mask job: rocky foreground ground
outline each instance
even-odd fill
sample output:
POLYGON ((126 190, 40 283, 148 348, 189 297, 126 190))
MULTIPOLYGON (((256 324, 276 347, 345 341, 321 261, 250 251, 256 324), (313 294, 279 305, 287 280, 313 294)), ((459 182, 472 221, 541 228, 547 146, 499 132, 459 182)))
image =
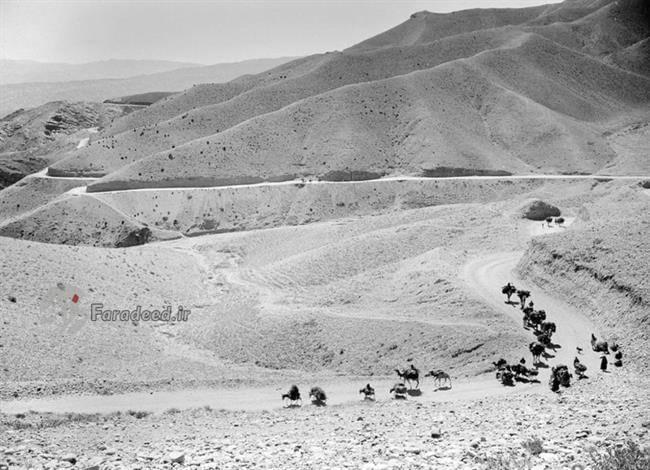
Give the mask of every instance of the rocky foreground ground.
POLYGON ((381 392, 376 403, 361 401, 340 406, 320 407, 305 404, 302 408, 251 412, 228 412, 205 408, 180 411, 174 408, 158 414, 132 412, 107 415, 3 415, 0 436, 0 464, 13 468, 155 469, 174 468, 215 469, 228 468, 477 468, 530 468, 534 469, 593 468, 593 455, 624 446, 629 440, 644 445, 649 443, 650 413, 647 404, 647 380, 638 381, 633 372, 618 369, 606 374, 598 372, 555 395, 542 383, 533 391, 471 401, 453 401, 453 391, 433 392, 431 384, 424 384, 423 393, 448 393, 451 401, 439 403, 423 403, 414 398, 403 401, 390 400, 381 392))

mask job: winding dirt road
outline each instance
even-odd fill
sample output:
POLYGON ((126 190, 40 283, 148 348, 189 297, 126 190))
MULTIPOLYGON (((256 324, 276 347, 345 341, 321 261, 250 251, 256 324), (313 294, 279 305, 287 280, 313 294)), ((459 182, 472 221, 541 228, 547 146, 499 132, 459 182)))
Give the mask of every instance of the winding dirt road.
MULTIPOLYGON (((590 332, 598 333, 593 324, 574 308, 516 276, 514 270, 521 256, 522 252, 492 254, 472 260, 462 268, 461 277, 476 295, 495 309, 509 316, 517 325, 521 325, 522 314, 518 306, 506 304, 500 288, 509 280, 519 287, 531 290, 532 298, 537 306, 546 310, 550 319, 557 324, 558 329, 553 341, 561 345, 554 358, 548 358, 549 365, 563 363, 571 366, 578 345, 585 351, 579 358, 589 367, 588 374, 598 373, 598 355, 591 352, 589 345, 590 332)), ((114 411, 139 410, 159 412, 171 408, 193 408, 208 405, 216 409, 257 411, 267 409, 275 409, 281 407, 280 396, 286 387, 270 386, 233 389, 201 389, 157 392, 141 392, 118 394, 107 396, 66 396, 49 399, 14 400, 0 403, 0 410, 5 413, 17 413, 31 410, 45 412, 109 413, 114 411)), ((534 391, 548 393, 548 373, 541 368, 540 378, 541 384, 519 384, 515 387, 503 387, 491 375, 464 382, 455 381, 451 391, 436 391, 431 379, 423 379, 421 385, 422 395, 410 399, 427 402, 458 401, 476 399, 480 397, 534 391)), ((342 377, 334 381, 318 382, 328 393, 330 405, 343 404, 360 400, 358 391, 369 380, 377 390, 379 401, 390 400, 388 390, 397 380, 389 377, 361 378, 342 377)), ((309 387, 316 384, 298 383, 306 403, 309 387)), ((519 352, 530 363, 530 354, 527 349, 527 344, 523 344, 519 352)), ((506 358, 512 362, 518 360, 518 356, 506 358)), ((531 331, 530 341, 535 340, 531 331)))
MULTIPOLYGON (((599 332, 592 322, 576 309, 570 305, 550 295, 539 287, 523 280, 515 274, 515 268, 523 253, 519 252, 493 254, 473 260, 463 268, 462 277, 477 296, 496 309, 502 312, 523 328, 523 315, 518 305, 505 304, 505 296, 501 294, 501 287, 510 281, 518 288, 529 290, 536 309, 544 309, 547 313, 547 320, 556 323, 557 331, 553 336, 553 343, 560 345, 555 352, 547 351, 555 356, 546 360, 549 366, 566 364, 573 373, 573 361, 576 356, 588 367, 587 375, 599 373, 600 355, 592 352, 590 345, 591 332, 599 336, 599 332), (582 355, 577 352, 577 347, 583 348, 582 355)), ((528 365, 532 364, 532 357, 526 343, 519 352, 526 360, 528 365)), ((544 386, 548 381, 549 373, 540 373, 540 380, 544 386)), ((505 357, 510 362, 516 362, 517 357, 505 357)), ((530 330, 530 343, 536 338, 530 330)))

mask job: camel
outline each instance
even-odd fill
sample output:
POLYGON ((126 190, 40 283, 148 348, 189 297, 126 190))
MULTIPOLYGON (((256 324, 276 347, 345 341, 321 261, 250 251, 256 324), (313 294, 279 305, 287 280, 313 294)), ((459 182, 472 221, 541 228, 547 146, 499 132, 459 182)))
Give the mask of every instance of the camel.
POLYGON ((561 384, 564 387, 569 387, 570 383, 571 375, 566 365, 559 365, 554 367, 553 366, 551 373, 549 381, 549 385, 552 391, 557 392, 561 384))
POLYGON ((535 365, 541 362, 541 357, 545 350, 546 349, 544 345, 537 342, 531 342, 529 345, 529 349, 533 357, 533 364, 535 365))
POLYGON ((502 293, 506 295, 507 299, 506 303, 511 303, 511 296, 515 294, 517 291, 516 287, 509 282, 502 288, 502 293))
POLYGON ((528 325, 532 327, 537 331, 539 327, 546 319, 546 312, 543 310, 539 310, 537 311, 533 311, 528 317, 528 325))
POLYGON ((609 354, 608 345, 609 344, 605 341, 597 341, 597 339, 593 333, 591 335, 591 346, 593 351, 596 352, 602 352, 605 354, 609 354))
POLYGON ((519 298, 522 311, 524 309, 526 301, 530 296, 530 291, 524 290, 517 290, 516 292, 519 298))
POLYGON ((551 335, 548 333, 541 333, 541 332, 537 334, 538 343, 539 342, 540 343, 546 348, 553 349, 551 350, 556 351, 557 346, 556 345, 552 343, 551 335))
POLYGON ((530 307, 525 307, 523 310, 523 328, 528 329, 531 325, 531 316, 535 310, 530 307))
POLYGON ((510 366, 506 366, 506 368, 499 371, 496 375, 497 379, 505 386, 514 386, 514 377, 515 377, 512 371, 510 370, 510 366))
POLYGON ((425 377, 434 377, 434 384, 437 383, 440 388, 444 382, 449 382, 449 388, 451 388, 452 384, 451 378, 449 374, 441 370, 432 370, 425 375, 425 377))
POLYGON ((289 406, 300 406, 302 403, 301 396, 298 388, 296 385, 292 385, 290 388, 288 393, 282 395, 282 400, 284 401, 289 400, 289 406))
POLYGON ((401 383, 397 383, 390 389, 389 393, 393 394, 394 399, 406 399, 408 391, 406 385, 405 387, 404 383, 399 382, 401 383))
POLYGON ((565 222, 565 219, 562 217, 558 217, 556 218, 555 219, 555 223, 560 226, 565 222))
POLYGON ((550 335, 548 336, 552 336, 552 334, 556 332, 556 325, 554 322, 543 321, 540 325, 540 330, 544 333, 550 335))
POLYGON ((552 217, 548 217, 545 219, 545 223, 546 222, 548 227, 550 227, 552 222, 553 222, 553 218, 552 217))
POLYGON ((322 406, 326 404, 327 397, 323 389, 317 386, 311 388, 309 395, 311 399, 313 404, 320 406, 322 406))
POLYGON ((520 363, 519 364, 511 365, 510 368, 511 372, 515 373, 515 378, 517 378, 521 376, 525 377, 534 376, 538 375, 538 371, 529 369, 524 365, 524 364, 520 363))
POLYGON ((359 393, 364 395, 364 399, 367 400, 375 400, 375 389, 368 383, 365 387, 359 390, 359 393))
POLYGON ((416 389, 419 389, 419 370, 411 364, 409 369, 405 369, 402 373, 399 369, 395 369, 396 374, 408 383, 410 389, 413 389, 411 382, 414 381, 416 382, 416 389))
POLYGON ((580 379, 586 378, 585 372, 587 371, 587 367, 583 364, 581 363, 577 357, 575 357, 574 362, 574 370, 579 380, 580 379))

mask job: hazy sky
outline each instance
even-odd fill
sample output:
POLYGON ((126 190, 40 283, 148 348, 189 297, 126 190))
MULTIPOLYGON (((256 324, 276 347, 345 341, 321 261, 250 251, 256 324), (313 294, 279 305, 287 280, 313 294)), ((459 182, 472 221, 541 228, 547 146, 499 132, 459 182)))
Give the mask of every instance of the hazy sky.
POLYGON ((0 0, 0 58, 76 63, 114 58, 127 59, 159 59, 194 62, 206 64, 255 58, 303 55, 332 50, 340 50, 405 21, 411 13, 423 10, 446 12, 470 8, 517 7, 553 3, 557 0, 394 0, 390 1, 336 0, 231 1, 217 0, 166 0, 0 0))

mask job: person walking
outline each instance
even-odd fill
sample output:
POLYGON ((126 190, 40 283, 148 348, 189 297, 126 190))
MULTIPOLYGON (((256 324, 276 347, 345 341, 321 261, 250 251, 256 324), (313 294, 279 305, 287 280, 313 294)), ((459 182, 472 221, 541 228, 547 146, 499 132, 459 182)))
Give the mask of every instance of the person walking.
POLYGON ((601 371, 605 372, 607 371, 608 361, 606 356, 604 354, 602 357, 601 355, 601 360, 600 367, 601 371))

